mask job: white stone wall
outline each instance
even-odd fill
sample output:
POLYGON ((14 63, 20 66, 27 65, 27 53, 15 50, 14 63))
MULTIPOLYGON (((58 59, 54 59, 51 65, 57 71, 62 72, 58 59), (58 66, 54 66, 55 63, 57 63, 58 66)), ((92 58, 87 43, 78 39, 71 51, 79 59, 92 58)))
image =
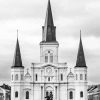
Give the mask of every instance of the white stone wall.
POLYGON ((12 71, 11 76, 12 74, 14 75, 18 74, 19 75, 19 79, 17 82, 13 77, 12 84, 12 89, 11 93, 12 95, 11 96, 12 100, 24 100, 26 99, 25 96, 26 91, 30 91, 29 92, 30 97, 29 100, 45 100, 45 94, 47 87, 51 87, 53 90, 53 100, 70 100, 69 97, 69 92, 72 91, 73 93, 73 100, 87 100, 87 80, 85 80, 85 74, 87 74, 87 69, 82 68, 84 69, 79 68, 74 70, 75 74, 71 75, 69 75, 68 70, 68 68, 64 66, 65 67, 55 66, 51 64, 44 64, 46 65, 42 66, 31 68, 31 74, 28 80, 25 76, 23 81, 20 80, 20 75, 25 73, 24 72, 22 69, 12 69, 12 71), (47 69, 48 67, 52 69, 52 72, 49 74, 48 75, 47 69), (18 91, 19 96, 17 97, 19 98, 15 98, 15 91, 18 91), (80 98, 80 91, 83 91, 83 98, 80 98), (80 80, 80 74, 83 74, 83 80, 80 80), (48 81, 47 77, 52 77, 52 80, 48 81), (38 79, 37 81, 35 80, 36 76, 35 78, 36 73, 38 77, 38 79), (63 80, 61 80, 61 74, 63 74, 63 80), (76 74, 78 75, 77 78, 78 77, 76 81, 76 74))
POLYGON ((60 84, 59 86, 60 90, 59 88, 60 92, 59 90, 60 93, 59 94, 60 100, 66 100, 67 98, 67 84, 60 84))
MULTIPOLYGON (((35 83, 34 88, 35 90, 33 91, 37 93, 38 89, 39 90, 39 94, 38 92, 39 97, 41 97, 42 100, 42 98, 45 99, 45 96, 46 88, 50 86, 51 87, 53 88, 53 94, 54 100, 64 100, 65 97, 65 100, 66 100, 67 96, 67 73, 68 75, 67 67, 64 66, 64 67, 53 66, 52 64, 50 65, 46 64, 45 66, 39 67, 38 68, 34 66, 34 69, 30 69, 34 71, 31 73, 35 73, 33 75, 35 80, 35 74, 38 74, 38 81, 36 81, 34 80, 35 83), (48 66, 49 67, 52 69, 52 73, 50 74, 48 74, 46 70, 47 70, 48 66), (52 80, 48 81, 47 78, 48 77, 50 77, 48 76, 53 77, 52 80), (61 80, 61 76, 59 75, 63 74, 63 80, 61 80), (43 86, 43 88, 41 91, 41 86, 43 86), (45 83, 45 85, 41 84, 44 83, 45 83), (43 90, 43 93, 40 92, 43 90), (39 84, 41 85, 38 85, 39 84)), ((37 97, 35 97, 36 95, 35 93, 34 98, 35 99, 41 99, 37 97)), ((72 85, 74 85, 73 83, 72 85)))
POLYGON ((87 68, 82 67, 84 68, 78 68, 80 67, 76 68, 75 68, 74 72, 75 70, 75 76, 77 73, 77 81, 75 78, 75 100, 78 100, 76 99, 81 100, 87 100, 87 78, 85 80, 85 74, 87 76, 87 68), (80 92, 83 91, 83 97, 84 98, 80 97, 80 92), (80 76, 82 73, 83 78, 81 80, 80 76))
POLYGON ((24 87, 24 69, 22 68, 12 68, 11 71, 11 100, 23 100, 24 95, 23 91, 24 87), (15 97, 15 92, 18 91, 18 98, 15 97), (16 81, 16 75, 18 75, 18 79, 16 81), (21 75, 23 75, 23 80, 21 80, 21 75))
POLYGON ((33 96, 33 100, 41 100, 41 88, 40 84, 34 84, 34 86, 33 93, 34 91, 33 96))

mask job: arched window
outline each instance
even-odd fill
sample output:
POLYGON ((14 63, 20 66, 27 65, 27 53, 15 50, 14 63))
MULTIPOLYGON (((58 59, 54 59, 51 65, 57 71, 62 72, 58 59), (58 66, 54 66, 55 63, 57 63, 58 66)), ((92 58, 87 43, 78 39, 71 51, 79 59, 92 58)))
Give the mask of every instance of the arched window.
POLYGON ((48 77, 48 81, 50 81, 50 77, 48 77))
POLYGON ((80 97, 83 98, 83 91, 80 92, 80 97))
POLYGON ((12 76, 12 81, 13 79, 13 74, 12 76))
POLYGON ((29 99, 29 91, 26 91, 26 99, 29 99))
POLYGON ((76 80, 78 80, 78 75, 76 73, 76 80))
POLYGON ((80 74, 80 80, 83 80, 83 76, 84 75, 80 74))
POLYGON ((18 98, 18 91, 16 91, 15 94, 15 98, 18 98))
POLYGON ((18 80, 18 74, 15 75, 15 80, 18 80))
POLYGON ((50 54, 50 62, 53 63, 53 54, 50 54))
POLYGON ((48 55, 46 53, 45 57, 45 61, 47 64, 48 60, 48 55))
POLYGON ((61 81, 63 81, 63 74, 61 74, 61 81))
POLYGON ((73 92, 71 90, 69 93, 69 99, 73 99, 73 92))
POLYGON ((21 80, 23 80, 23 74, 21 74, 21 80))
POLYGON ((85 80, 87 80, 87 75, 85 73, 85 80))
POLYGON ((38 75, 36 73, 35 78, 36 82, 38 79, 38 75))

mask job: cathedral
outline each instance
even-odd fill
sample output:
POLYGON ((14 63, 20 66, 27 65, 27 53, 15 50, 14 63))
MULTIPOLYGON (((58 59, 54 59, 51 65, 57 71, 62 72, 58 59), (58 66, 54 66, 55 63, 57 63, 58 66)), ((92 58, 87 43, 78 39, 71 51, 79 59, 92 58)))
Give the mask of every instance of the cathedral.
POLYGON ((43 27, 42 25, 42 39, 40 43, 40 62, 38 63, 32 63, 31 67, 30 68, 30 72, 29 70, 25 71, 25 66, 23 66, 22 61, 20 47, 18 37, 17 38, 17 39, 13 64, 11 67, 11 100, 87 100, 87 69, 84 52, 82 42, 82 38, 80 33, 80 36, 79 47, 76 61, 76 65, 73 67, 73 71, 70 70, 70 72, 68 71, 69 69, 67 65, 67 63, 59 63, 58 58, 59 60, 58 51, 59 47, 59 43, 56 38, 56 26, 54 26, 54 24, 50 0, 48 0, 47 10, 46 14, 45 23, 43 27))

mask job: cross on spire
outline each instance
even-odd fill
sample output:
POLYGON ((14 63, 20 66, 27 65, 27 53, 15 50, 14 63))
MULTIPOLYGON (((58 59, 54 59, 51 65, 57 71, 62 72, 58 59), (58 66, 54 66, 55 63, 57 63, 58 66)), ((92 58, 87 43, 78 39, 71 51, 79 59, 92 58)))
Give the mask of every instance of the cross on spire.
POLYGON ((18 28, 17 30, 17 40, 18 38, 18 28))
POLYGON ((70 67, 70 73, 71 71, 72 67, 71 69, 70 67))

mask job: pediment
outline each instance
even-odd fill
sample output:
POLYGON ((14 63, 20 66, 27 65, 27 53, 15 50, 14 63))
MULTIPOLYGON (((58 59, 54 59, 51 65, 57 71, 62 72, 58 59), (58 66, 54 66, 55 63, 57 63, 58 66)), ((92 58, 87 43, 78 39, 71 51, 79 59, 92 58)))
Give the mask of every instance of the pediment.
POLYGON ((57 68, 57 66, 53 64, 46 64, 40 67, 43 68, 51 67, 55 69, 57 68))

